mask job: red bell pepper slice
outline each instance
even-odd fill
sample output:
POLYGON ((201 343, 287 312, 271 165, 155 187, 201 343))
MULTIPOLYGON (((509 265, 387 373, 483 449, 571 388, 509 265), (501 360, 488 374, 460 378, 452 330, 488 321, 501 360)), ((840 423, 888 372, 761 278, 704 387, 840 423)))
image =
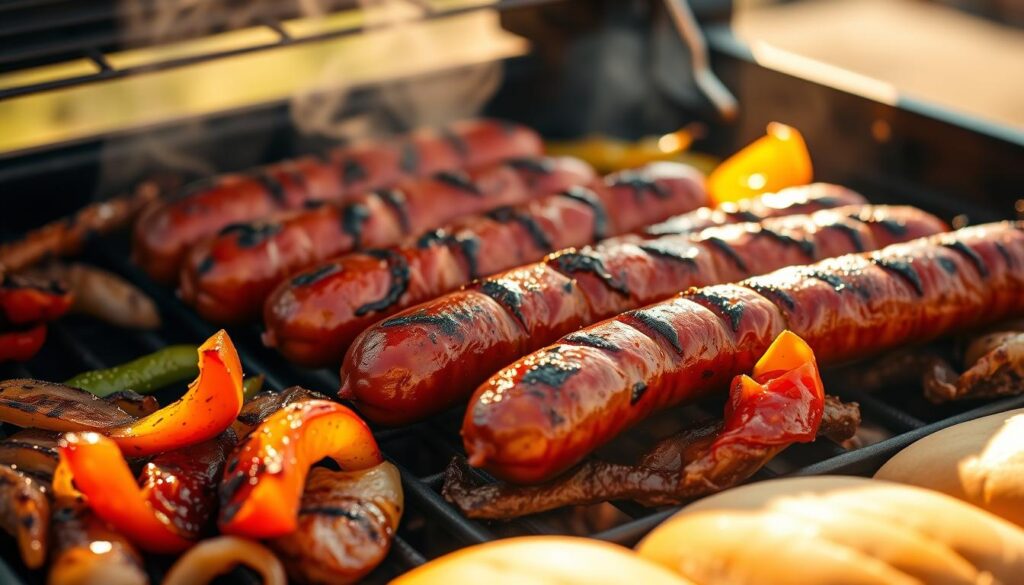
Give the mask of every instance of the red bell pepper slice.
POLYGON ((72 301, 72 295, 60 284, 53 282, 37 282, 18 276, 6 276, 0 286, 0 310, 9 322, 19 326, 55 319, 69 311, 72 301))
POLYGON ((343 469, 354 471, 368 468, 383 462, 375 439, 366 423, 347 407, 327 400, 309 400, 288 405, 269 417, 246 438, 228 462, 220 490, 221 504, 219 526, 224 533, 262 539, 295 532, 300 501, 310 467, 325 457, 332 457, 343 469))
POLYGON ((215 489, 228 454, 235 443, 234 434, 229 431, 216 439, 159 455, 145 466, 139 478, 135 478, 115 442, 95 432, 65 434, 58 446, 60 461, 54 480, 54 492, 66 495, 73 489, 85 497, 94 513, 145 550, 160 553, 180 552, 199 539, 212 515, 216 504, 215 489))
POLYGON ((815 439, 824 412, 825 392, 813 351, 803 339, 788 330, 778 336, 755 366, 751 376, 741 375, 734 378, 725 412, 725 426, 712 447, 712 452, 721 446, 737 443, 760 446, 787 445, 794 442, 809 442, 815 439))
POLYGON ((244 402, 241 363, 227 332, 220 330, 199 347, 199 375, 189 386, 187 393, 179 400, 153 413, 130 424, 104 431, 129 456, 142 456, 171 450, 212 439, 229 427, 238 415, 244 402))
POLYGON ((45 324, 40 324, 27 330, 0 332, 0 363, 7 361, 25 362, 32 358, 41 348, 45 341, 47 329, 45 324))
POLYGON ((73 478, 75 488, 87 497, 89 506, 95 514, 110 524, 143 549, 159 553, 177 553, 186 549, 193 543, 175 532, 169 523, 157 516, 150 502, 148 490, 141 488, 124 459, 116 443, 95 432, 69 433, 61 439, 58 449, 61 460, 55 479, 54 490, 62 494, 67 488, 67 476, 73 478))

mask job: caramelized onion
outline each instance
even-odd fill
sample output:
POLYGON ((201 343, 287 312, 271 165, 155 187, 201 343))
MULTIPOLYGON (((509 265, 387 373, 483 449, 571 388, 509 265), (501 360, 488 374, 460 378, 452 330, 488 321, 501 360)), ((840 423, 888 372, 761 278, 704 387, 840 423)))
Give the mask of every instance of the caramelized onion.
POLYGON ((27 429, 18 432, 6 439, 0 442, 0 464, 11 466, 19 471, 43 478, 48 480, 52 477, 58 461, 57 443, 59 436, 57 432, 32 429, 27 429))
POLYGON ((302 498, 297 531, 266 542, 279 556, 292 580, 307 583, 340 584, 356 582, 377 566, 388 553, 402 513, 403 497, 398 470, 390 463, 384 462, 376 466, 359 472, 337 472, 322 468, 311 469, 302 498))
POLYGON ((132 423, 137 419, 115 405, 101 399, 86 391, 56 383, 30 379, 13 379, 0 382, 0 421, 22 427, 58 431, 101 430, 132 423))
POLYGON ((193 547, 177 560, 165 577, 162 585, 202 585, 210 582, 216 577, 229 571, 237 565, 243 565, 258 573, 264 585, 287 585, 285 571, 276 556, 264 546, 254 541, 234 536, 221 536, 205 540, 193 547))
POLYGON ((45 559, 48 543, 48 531, 50 519, 50 506, 44 485, 6 465, 0 465, 0 527, 16 538, 21 556, 26 566, 33 569, 41 567, 45 559))
POLYGON ((149 581, 138 552, 124 536, 112 530, 92 513, 87 505, 74 499, 58 497, 52 517, 52 531, 54 543, 51 566, 47 581, 48 585, 147 585, 149 581))

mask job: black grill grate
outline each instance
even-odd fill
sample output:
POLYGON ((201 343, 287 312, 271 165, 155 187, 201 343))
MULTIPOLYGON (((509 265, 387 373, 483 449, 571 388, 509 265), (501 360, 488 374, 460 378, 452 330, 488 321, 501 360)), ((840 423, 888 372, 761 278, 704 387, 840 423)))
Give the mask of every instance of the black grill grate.
MULTIPOLYGON (((599 512, 612 519, 582 530, 571 521, 585 509, 565 509, 507 522, 483 522, 468 520, 440 496, 444 467, 452 456, 464 455, 457 433, 462 414, 454 410, 430 421, 398 429, 374 429, 385 455, 399 467, 406 493, 406 513, 391 553, 381 567, 371 575, 369 582, 382 582, 455 548, 519 534, 580 534, 629 546, 673 513, 674 509, 651 510, 626 502, 586 508, 592 513, 599 512)), ((54 380, 66 378, 82 370, 109 366, 172 343, 197 342, 216 331, 214 326, 202 320, 169 291, 152 283, 128 259, 126 241, 93 243, 85 258, 133 281, 153 297, 160 306, 166 323, 159 332, 125 332, 85 319, 71 317, 53 325, 49 341, 39 356, 27 364, 0 366, 0 376, 33 376, 54 380)), ((756 475, 752 481, 784 475, 854 474, 870 475, 891 455, 917 439, 948 425, 1024 405, 1024 397, 925 411, 907 397, 920 390, 912 387, 893 394, 869 394, 832 382, 828 389, 861 404, 865 424, 889 435, 882 441, 850 451, 824 438, 812 444, 792 446, 756 475)), ((259 330, 252 326, 231 331, 247 372, 262 372, 273 389, 299 384, 331 395, 338 386, 338 376, 333 370, 303 370, 292 367, 259 343, 259 330)), ((645 444, 651 430, 659 436, 699 414, 720 412, 720 402, 712 401, 663 413, 613 446, 620 453, 645 444)), ((22 582, 38 582, 43 576, 29 573, 8 559, 9 566, 0 565, 0 579, 6 569, 19 574, 22 582)), ((9 538, 5 559, 17 558, 9 538)), ((477 472, 478 479, 490 481, 490 476, 477 472)), ((247 575, 238 571, 238 578, 245 580, 247 575)), ((164 403, 173 396, 160 396, 164 403)))
MULTIPOLYGON (((745 105, 736 126, 713 125, 700 150, 725 155, 761 133, 770 119, 789 123, 804 131, 814 156, 818 179, 850 185, 883 201, 915 203, 946 218, 965 212, 976 222, 1012 216, 1022 177, 1019 162, 1024 140, 1010 130, 989 128, 905 99, 893 107, 762 67, 728 33, 709 36, 719 72, 745 105), (878 144, 868 130, 879 120, 891 126, 893 141, 878 144)), ((549 137, 570 137, 600 131, 636 137, 677 128, 690 120, 691 112, 666 99, 657 84, 645 89, 643 108, 614 86, 600 86, 600 92, 580 81, 597 77, 599 58, 591 53, 568 50, 580 38, 586 40, 603 20, 615 24, 617 34, 631 33, 648 40, 653 16, 633 12, 638 3, 604 2, 562 2, 578 11, 553 10, 547 17, 528 11, 509 11, 503 20, 509 30, 526 35, 543 47, 532 57, 506 62, 506 81, 486 113, 530 124, 549 137), (621 96, 599 110, 616 113, 614 120, 595 115, 595 105, 580 103, 578 96, 621 96)), ((399 429, 374 430, 386 456, 400 467, 406 492, 407 508, 391 554, 368 581, 375 584, 456 548, 516 534, 571 533, 631 545, 673 512, 623 503, 552 512, 507 523, 468 521, 439 496, 443 469, 451 457, 462 453, 458 432, 460 413, 450 412, 431 421, 399 429)), ((165 326, 153 334, 125 331, 71 316, 56 324, 42 353, 26 365, 0 364, 0 378, 30 376, 59 381, 86 369, 117 364, 172 343, 198 343, 216 330, 179 301, 170 290, 153 285, 129 260, 126 240, 95 241, 84 258, 138 284, 160 304, 165 326)), ((913 441, 940 428, 999 411, 1024 406, 1024 397, 936 408, 911 400, 921 389, 907 388, 871 395, 829 381, 828 389, 861 404, 865 424, 887 436, 879 442, 850 452, 827 440, 788 449, 753 478, 832 473, 869 475, 891 455, 913 441)), ((0 236, 10 236, 37 221, 40 210, 57 215, 89 198, 103 140, 55 146, 1 160, 0 183, 5 213, 0 215, 0 236)), ((248 372, 263 372, 274 390, 297 384, 331 395, 339 387, 335 370, 298 370, 260 344, 257 327, 230 329, 248 372)), ((212 153, 229 153, 252 137, 262 137, 286 125, 287 113, 277 103, 250 110, 218 114, 205 139, 212 153)), ((652 435, 665 436, 694 414, 722 412, 719 400, 661 414, 614 443, 620 459, 652 435)), ((28 61, 3 60, 16 24, 5 18, 21 8, 62 6, 68 0, 14 0, 0 7, 0 69, 27 66, 28 61)), ((11 539, 0 536, 5 563, 0 563, 0 583, 43 582, 46 575, 29 573, 18 564, 11 539)), ((285 140, 278 139, 263 157, 268 162, 293 153, 285 140)), ((501 7, 559 4, 544 0, 499 1, 501 7)), ((75 48, 97 58, 110 48, 100 44, 75 48)), ((693 3, 699 14, 702 6, 728 3, 705 0, 693 3)), ((70 85, 93 81, 79 79, 56 82, 70 85)), ((46 89, 35 86, 15 90, 25 93, 46 89)), ((158 395, 163 404, 174 396, 158 395)), ((668 61, 685 63, 683 55, 668 61)), ((368 92, 359 103, 373 99, 368 92)))

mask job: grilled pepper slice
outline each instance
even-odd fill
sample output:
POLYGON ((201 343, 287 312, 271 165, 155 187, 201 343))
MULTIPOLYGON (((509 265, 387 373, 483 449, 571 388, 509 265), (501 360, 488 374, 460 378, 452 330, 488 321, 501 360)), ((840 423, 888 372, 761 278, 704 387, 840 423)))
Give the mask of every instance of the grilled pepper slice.
POLYGON ((109 368, 84 372, 66 381, 66 385, 86 390, 101 397, 124 390, 131 390, 144 394, 199 375, 195 358, 198 348, 193 345, 183 344, 170 346, 128 362, 109 368))
POLYGON ((807 146, 800 132, 794 128, 778 123, 770 123, 767 128, 766 135, 747 146, 719 165, 708 177, 707 185, 713 201, 717 204, 749 198, 765 193, 775 192, 787 187, 809 184, 813 177, 813 169, 807 146))
POLYGON ((0 363, 7 361, 25 362, 32 358, 41 348, 45 341, 47 329, 45 324, 40 324, 26 329, 0 332, 0 363))
POLYGON ((15 325, 27 325, 56 319, 68 311, 72 302, 72 297, 64 285, 58 281, 37 279, 9 275, 1 278, 0 285, 0 323, 4 320, 15 325))
POLYGON ((712 455, 719 449, 736 443, 761 446, 780 445, 813 441, 820 425, 824 409, 825 393, 813 352, 803 339, 788 330, 780 334, 756 364, 752 372, 753 377, 744 374, 736 377, 725 412, 725 427, 712 446, 712 455))
POLYGON ((222 532, 255 538, 268 538, 288 534, 296 529, 300 500, 310 467, 324 457, 332 457, 344 470, 362 470, 380 463, 382 458, 374 437, 365 422, 345 406, 327 400, 309 400, 288 405, 269 417, 249 434, 229 460, 220 489, 221 504, 219 526, 222 532))
MULTIPOLYGON (((115 442, 97 433, 73 433, 63 436, 58 448, 61 460, 58 469, 66 469, 76 488, 87 500, 94 513, 143 549, 159 553, 172 553, 184 550, 200 537, 215 508, 215 489, 228 454, 235 443, 234 436, 230 431, 215 439, 159 455, 145 466, 137 481, 115 442)), ((67 478, 60 472, 55 479, 55 491, 66 492, 67 478)))
POLYGON ((227 333, 221 330, 199 347, 199 375, 189 386, 187 393, 179 400, 133 423, 104 431, 129 456, 142 456, 170 450, 212 439, 229 427, 240 412, 243 401, 242 368, 236 351, 227 333))

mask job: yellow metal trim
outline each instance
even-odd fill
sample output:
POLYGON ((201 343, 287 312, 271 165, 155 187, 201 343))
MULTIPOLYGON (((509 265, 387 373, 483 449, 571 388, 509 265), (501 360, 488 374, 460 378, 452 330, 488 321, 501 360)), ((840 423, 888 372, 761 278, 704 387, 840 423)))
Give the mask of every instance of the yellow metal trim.
MULTIPOLYGON (((0 152, 11 152, 36 146, 176 120, 285 99, 305 91, 333 87, 355 87, 455 67, 484 63, 524 54, 528 49, 528 41, 501 29, 497 12, 481 10, 462 14, 372 30, 366 33, 235 56, 189 66, 14 98, 0 102, 0 152)), ((129 51, 107 57, 115 67, 198 53, 213 47, 221 49, 264 41, 261 36, 268 29, 246 29, 168 47, 129 51)), ((350 26, 353 10, 339 16, 321 20, 339 26, 350 26)), ((449 6, 468 2, 436 2, 449 6)), ((0 76, 1 87, 8 76, 0 76)))

